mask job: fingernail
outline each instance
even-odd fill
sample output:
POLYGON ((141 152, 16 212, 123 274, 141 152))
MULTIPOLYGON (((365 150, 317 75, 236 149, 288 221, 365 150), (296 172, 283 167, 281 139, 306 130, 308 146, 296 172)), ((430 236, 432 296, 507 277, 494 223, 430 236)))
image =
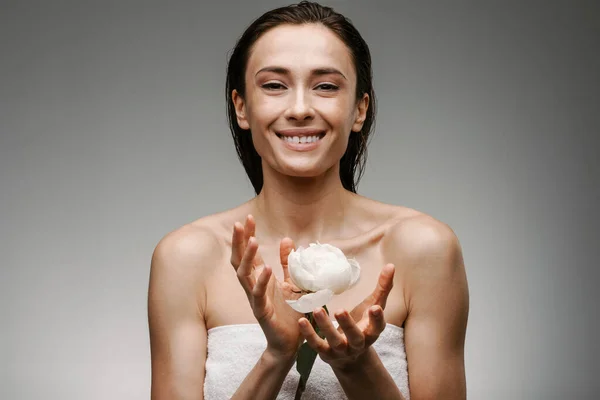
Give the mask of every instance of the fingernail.
POLYGON ((374 316, 379 317, 382 315, 382 309, 380 308, 374 308, 374 309, 372 308, 371 310, 374 316))

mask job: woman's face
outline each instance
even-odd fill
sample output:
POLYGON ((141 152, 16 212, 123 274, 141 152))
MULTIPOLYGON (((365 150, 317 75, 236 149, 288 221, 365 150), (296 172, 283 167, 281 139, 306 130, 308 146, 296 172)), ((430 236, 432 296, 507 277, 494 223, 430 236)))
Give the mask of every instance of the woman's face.
POLYGON ((345 44, 329 29, 319 24, 281 25, 265 33, 255 44, 251 52, 245 75, 246 95, 244 99, 234 90, 233 95, 238 123, 242 129, 250 129, 255 148, 263 160, 263 164, 285 175, 302 177, 317 176, 337 165, 347 148, 350 131, 358 132, 362 128, 369 99, 367 94, 358 102, 355 96, 356 74, 350 53, 345 44))

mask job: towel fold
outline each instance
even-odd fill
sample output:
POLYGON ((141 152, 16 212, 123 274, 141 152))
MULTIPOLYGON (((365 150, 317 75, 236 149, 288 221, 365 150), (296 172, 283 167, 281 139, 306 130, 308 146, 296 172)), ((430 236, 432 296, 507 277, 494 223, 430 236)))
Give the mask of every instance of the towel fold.
MULTIPOLYGON (((258 324, 238 324, 215 327, 208 331, 208 347, 205 367, 204 398, 208 400, 219 400, 230 399, 259 359, 267 344, 265 336, 258 324)), ((407 364, 404 343, 404 329, 388 323, 377 341, 372 345, 403 395, 408 400, 409 396, 407 364)), ((303 400, 330 399, 348 399, 330 366, 317 357, 308 380, 305 392, 302 397, 303 400)), ((300 376, 294 364, 285 379, 277 399, 282 400, 293 400, 300 376)), ((331 321, 337 326, 338 321, 331 321)))

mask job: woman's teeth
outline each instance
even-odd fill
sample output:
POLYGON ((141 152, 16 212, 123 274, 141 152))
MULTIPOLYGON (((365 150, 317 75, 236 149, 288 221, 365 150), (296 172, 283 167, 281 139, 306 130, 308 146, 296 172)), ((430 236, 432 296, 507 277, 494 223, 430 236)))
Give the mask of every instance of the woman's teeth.
POLYGON ((300 136, 302 137, 296 136, 281 136, 282 139, 288 142, 293 143, 310 143, 318 141, 320 138, 319 134, 315 136, 300 136))

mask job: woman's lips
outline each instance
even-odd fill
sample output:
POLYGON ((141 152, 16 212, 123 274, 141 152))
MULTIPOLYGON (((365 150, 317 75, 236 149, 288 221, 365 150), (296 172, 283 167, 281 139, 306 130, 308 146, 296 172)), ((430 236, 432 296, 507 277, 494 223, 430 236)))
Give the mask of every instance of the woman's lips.
POLYGON ((309 132, 304 131, 302 135, 291 135, 292 132, 288 132, 284 135, 277 133, 277 135, 287 148, 296 151, 309 151, 317 148, 325 135, 324 132, 315 131, 308 134, 309 132))

